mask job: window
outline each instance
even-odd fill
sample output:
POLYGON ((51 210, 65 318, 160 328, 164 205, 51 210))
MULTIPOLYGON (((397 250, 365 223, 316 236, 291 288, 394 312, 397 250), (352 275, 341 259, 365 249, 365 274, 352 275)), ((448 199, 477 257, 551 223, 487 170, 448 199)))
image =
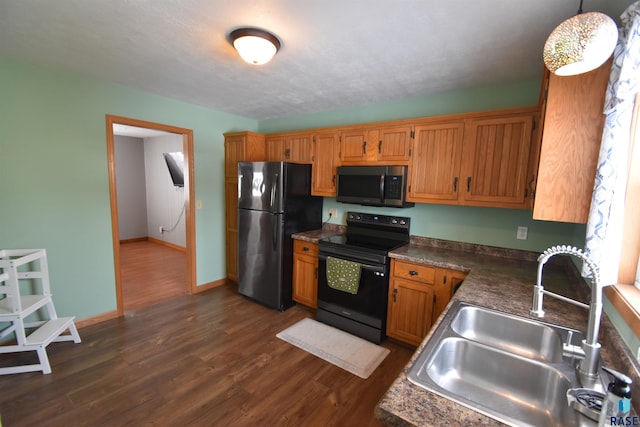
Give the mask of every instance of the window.
POLYGON ((636 336, 640 338, 640 288, 634 286, 634 282, 640 253, 640 211, 640 93, 636 97, 631 129, 631 140, 629 154, 624 220, 624 231, 621 260, 619 268, 618 279, 619 284, 605 289, 606 295, 636 336))

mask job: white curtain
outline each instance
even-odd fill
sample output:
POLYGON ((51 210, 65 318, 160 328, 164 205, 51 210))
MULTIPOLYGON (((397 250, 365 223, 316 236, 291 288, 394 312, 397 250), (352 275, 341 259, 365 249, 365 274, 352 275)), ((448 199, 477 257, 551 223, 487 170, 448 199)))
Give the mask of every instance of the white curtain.
MULTIPOLYGON (((598 265, 602 284, 607 285, 617 283, 622 233, 624 202, 627 177, 627 168, 633 108, 636 95, 640 89, 640 1, 632 4, 621 16, 622 22, 618 43, 614 52, 614 60, 607 89, 604 111, 606 117, 598 163, 586 235, 586 254, 598 265)), ((588 276, 588 270, 585 265, 583 275, 588 276)))

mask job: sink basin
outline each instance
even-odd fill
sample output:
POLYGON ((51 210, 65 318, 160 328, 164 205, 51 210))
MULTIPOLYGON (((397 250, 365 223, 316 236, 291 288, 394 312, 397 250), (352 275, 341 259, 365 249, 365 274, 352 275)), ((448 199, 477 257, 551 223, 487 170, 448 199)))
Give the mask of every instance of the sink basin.
POLYGON ((489 310, 474 306, 466 306, 459 309, 451 324, 452 330, 462 337, 533 359, 557 363, 562 362, 563 350, 563 343, 561 334, 548 325, 527 319, 511 316, 504 313, 489 310))
POLYGON ((592 424, 589 420, 568 406, 566 394, 570 388, 579 387, 575 369, 578 359, 575 352, 571 351, 582 338, 582 334, 577 331, 461 302, 455 301, 408 372, 408 379, 414 384, 507 424, 522 426, 575 426, 592 424))

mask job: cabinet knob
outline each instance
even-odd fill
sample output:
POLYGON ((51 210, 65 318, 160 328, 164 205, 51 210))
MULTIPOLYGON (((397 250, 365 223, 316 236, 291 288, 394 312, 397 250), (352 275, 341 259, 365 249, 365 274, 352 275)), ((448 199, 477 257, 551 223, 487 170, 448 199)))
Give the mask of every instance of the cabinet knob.
POLYGON ((305 246, 304 248, 303 246, 303 251, 309 251, 310 249, 310 248, 305 246))
POLYGON ((409 273, 412 276, 417 276, 418 274, 418 272, 414 270, 410 270, 409 273))

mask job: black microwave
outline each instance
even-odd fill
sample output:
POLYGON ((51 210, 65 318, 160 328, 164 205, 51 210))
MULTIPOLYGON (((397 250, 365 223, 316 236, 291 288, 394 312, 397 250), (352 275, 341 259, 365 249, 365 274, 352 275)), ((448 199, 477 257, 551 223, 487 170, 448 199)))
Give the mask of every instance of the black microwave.
POLYGON ((407 179, 407 166, 340 166, 337 171, 337 201, 340 202, 372 206, 395 207, 412 207, 415 203, 406 203, 405 198, 407 179))

